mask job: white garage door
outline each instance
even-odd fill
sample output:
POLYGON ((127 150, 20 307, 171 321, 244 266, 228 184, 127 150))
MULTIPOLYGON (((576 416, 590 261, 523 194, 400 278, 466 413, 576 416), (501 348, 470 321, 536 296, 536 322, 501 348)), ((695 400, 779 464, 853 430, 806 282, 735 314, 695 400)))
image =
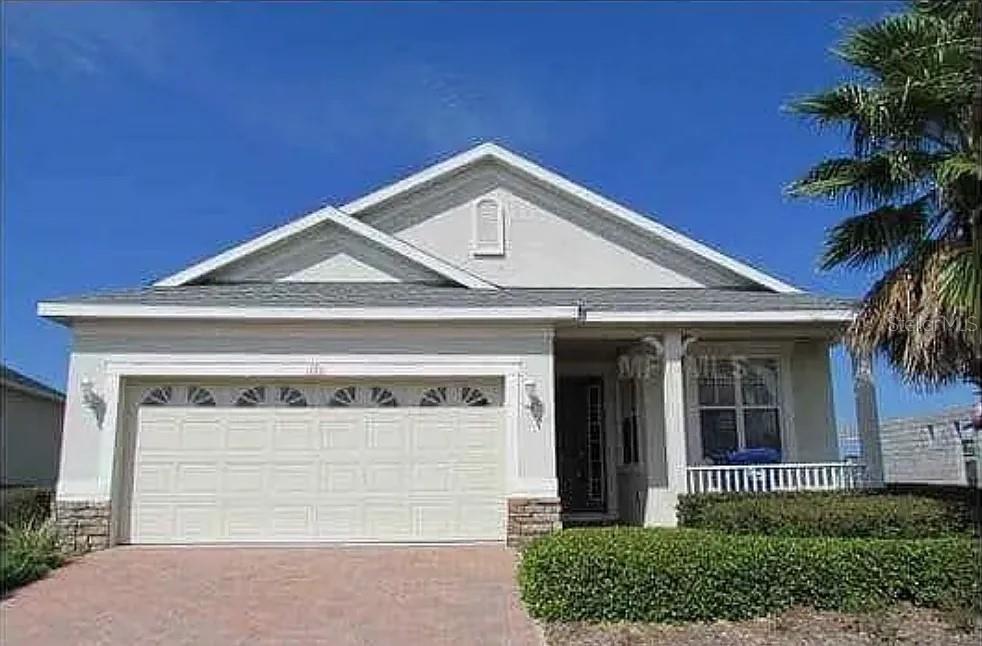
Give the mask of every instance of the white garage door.
POLYGON ((137 415, 129 530, 132 543, 169 543, 279 541, 408 541, 503 540, 505 532, 504 463, 504 415, 501 406, 472 407, 310 408, 263 408, 140 406, 137 415))

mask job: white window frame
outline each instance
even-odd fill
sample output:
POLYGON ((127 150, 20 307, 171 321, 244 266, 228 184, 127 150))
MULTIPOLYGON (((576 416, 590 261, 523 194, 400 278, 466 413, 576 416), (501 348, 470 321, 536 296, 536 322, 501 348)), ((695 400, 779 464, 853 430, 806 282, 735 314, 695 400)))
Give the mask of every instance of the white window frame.
MULTIPOLYGON (((782 343, 743 346, 739 344, 704 345, 693 350, 685 360, 686 364, 706 356, 733 361, 762 359, 775 360, 778 369, 776 399, 781 447, 781 459, 783 463, 794 462, 797 458, 797 445, 795 433, 793 402, 794 398, 791 365, 791 345, 782 343)), ((737 413, 737 427, 738 447, 744 448, 746 440, 743 417, 743 411, 753 409, 770 409, 774 406, 742 406, 742 394, 738 379, 735 384, 736 391, 735 406, 701 406, 698 397, 698 379, 693 370, 685 369, 685 383, 687 411, 687 452, 690 465, 707 464, 703 454, 701 421, 700 410, 705 409, 735 409, 737 413)))
POLYGON ((472 208, 472 235, 471 252, 473 257, 499 257, 505 255, 505 212, 502 200, 494 196, 482 196, 474 201, 472 208), (480 205, 484 202, 493 202, 497 211, 497 241, 493 243, 482 243, 479 238, 480 205))

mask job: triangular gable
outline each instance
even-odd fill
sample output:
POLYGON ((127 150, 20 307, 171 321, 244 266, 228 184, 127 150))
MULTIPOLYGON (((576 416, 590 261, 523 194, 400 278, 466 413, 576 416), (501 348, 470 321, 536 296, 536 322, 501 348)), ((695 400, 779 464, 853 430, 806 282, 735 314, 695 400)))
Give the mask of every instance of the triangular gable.
POLYGON ((587 189, 495 144, 484 143, 338 208, 326 207, 157 282, 157 286, 176 286, 190 283, 251 254, 257 253, 327 221, 333 222, 380 244, 460 285, 475 288, 495 288, 493 284, 451 263, 436 257, 407 242, 358 220, 359 215, 483 162, 493 161, 530 178, 571 199, 598 210, 650 237, 659 244, 672 246, 742 278, 750 283, 776 292, 791 293, 801 291, 796 288, 713 249, 587 189))
POLYGON ((659 242, 669 244, 730 272, 756 285, 781 293, 796 293, 799 289, 690 238, 626 207, 604 197, 496 144, 484 143, 339 207, 345 213, 357 217, 381 206, 483 162, 493 161, 549 187, 556 191, 601 211, 651 236, 659 242))
POLYGON ((340 227, 348 233, 358 236, 404 259, 457 284, 470 288, 491 289, 496 287, 461 269, 428 254, 410 244, 382 232, 332 207, 328 206, 201 262, 189 268, 156 282, 155 285, 164 287, 185 285, 191 283, 291 239, 315 227, 330 224, 340 227))

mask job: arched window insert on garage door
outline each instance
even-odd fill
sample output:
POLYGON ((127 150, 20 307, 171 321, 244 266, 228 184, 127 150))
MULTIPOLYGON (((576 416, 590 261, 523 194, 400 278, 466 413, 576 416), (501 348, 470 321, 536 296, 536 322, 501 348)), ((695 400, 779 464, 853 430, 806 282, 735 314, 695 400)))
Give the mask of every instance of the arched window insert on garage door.
POLYGON ((216 401, 211 391, 206 388, 192 385, 187 389, 187 403, 193 406, 216 406, 216 401))
POLYGON ((170 404, 173 398, 173 386, 160 386, 152 388, 146 392, 140 402, 140 405, 153 406, 165 406, 170 404))
POLYGON ((238 407, 254 407, 266 405, 266 395, 267 391, 265 386, 255 386, 242 391, 235 400, 234 405, 238 407))
POLYGON ((465 407, 486 406, 491 405, 488 399, 479 389, 468 386, 457 387, 451 386, 440 386, 425 390, 418 405, 427 407, 461 406, 465 407))
POLYGON ((289 407, 308 407, 308 402, 306 396, 297 388, 290 386, 281 386, 279 389, 279 401, 281 405, 289 407))
POLYGON ((387 388, 379 386, 364 387, 348 386, 334 391, 329 398, 328 405, 332 407, 399 407, 399 402, 393 392, 387 388))

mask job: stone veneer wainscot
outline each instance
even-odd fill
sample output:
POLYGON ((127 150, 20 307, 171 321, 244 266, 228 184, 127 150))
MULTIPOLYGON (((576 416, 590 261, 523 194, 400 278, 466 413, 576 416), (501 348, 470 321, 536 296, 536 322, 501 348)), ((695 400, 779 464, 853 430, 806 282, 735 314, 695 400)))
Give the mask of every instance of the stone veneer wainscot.
POLYGON ((55 523, 65 549, 72 553, 81 553, 108 548, 111 544, 110 532, 111 507, 109 502, 83 501, 56 501, 54 507, 55 523))
POLYGON ((510 498, 508 502, 507 543, 509 547, 523 547, 536 538, 553 532, 562 528, 560 513, 561 509, 559 498, 510 498))

